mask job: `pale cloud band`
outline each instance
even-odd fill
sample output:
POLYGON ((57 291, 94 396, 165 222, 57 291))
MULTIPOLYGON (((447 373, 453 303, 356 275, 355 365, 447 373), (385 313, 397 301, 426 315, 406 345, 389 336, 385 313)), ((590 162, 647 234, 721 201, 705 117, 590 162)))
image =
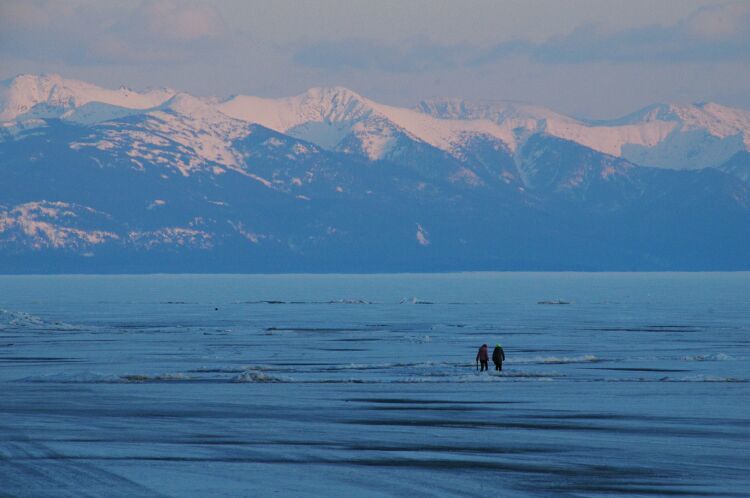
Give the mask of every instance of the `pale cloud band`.
POLYGON ((220 14, 212 4, 171 0, 147 0, 133 4, 118 3, 110 5, 89 2, 13 1, 2 4, 2 15, 0 22, 0 51, 30 58, 62 58, 72 64, 95 63, 147 63, 184 59, 197 51, 213 47, 227 35, 226 27, 220 14))
POLYGON ((496 0, 381 2, 326 0, 268 2, 149 0, 134 2, 115 0, 6 0, 0 3, 0 79, 22 72, 56 72, 109 85, 172 86, 203 94, 253 93, 265 95, 289 95, 317 85, 345 85, 371 97, 404 105, 423 97, 445 95, 475 98, 508 98, 535 101, 567 112, 609 115, 658 100, 714 100, 750 108, 750 1, 722 3, 718 0, 664 0, 656 4, 638 0, 626 3, 613 0, 536 1, 496 0), (586 12, 605 4, 613 11, 592 19, 586 12), (633 2, 639 2, 641 17, 617 22, 632 10, 633 2), (552 22, 564 13, 566 22, 552 22), (462 8, 468 17, 457 18, 462 8))
POLYGON ((604 32, 592 25, 584 25, 567 35, 554 37, 539 43, 518 39, 487 47, 467 45, 443 45, 423 40, 405 40, 397 43, 366 39, 353 39, 321 42, 303 47, 295 52, 294 59, 297 63, 327 70, 337 70, 346 68, 363 69, 375 69, 394 72, 409 72, 477 66, 497 63, 510 57, 524 56, 541 63, 556 64, 577 64, 590 62, 651 63, 717 62, 750 59, 750 1, 702 8, 673 26, 654 25, 614 32, 604 32))

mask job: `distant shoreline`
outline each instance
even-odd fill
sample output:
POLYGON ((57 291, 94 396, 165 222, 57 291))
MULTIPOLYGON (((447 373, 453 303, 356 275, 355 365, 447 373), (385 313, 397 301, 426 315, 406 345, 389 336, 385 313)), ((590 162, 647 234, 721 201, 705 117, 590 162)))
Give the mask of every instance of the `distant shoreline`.
POLYGON ((193 277, 252 276, 274 277, 293 276, 331 276, 354 277, 381 276, 398 276, 461 275, 520 274, 538 275, 581 274, 603 275, 608 274, 626 275, 647 274, 655 275, 666 274, 733 274, 750 273, 750 269, 740 269, 736 270, 633 270, 629 271, 619 270, 510 270, 422 271, 345 272, 199 272, 122 272, 100 273, 73 272, 47 273, 0 273, 0 277, 45 277, 49 276, 62 277, 101 277, 134 276, 193 277))

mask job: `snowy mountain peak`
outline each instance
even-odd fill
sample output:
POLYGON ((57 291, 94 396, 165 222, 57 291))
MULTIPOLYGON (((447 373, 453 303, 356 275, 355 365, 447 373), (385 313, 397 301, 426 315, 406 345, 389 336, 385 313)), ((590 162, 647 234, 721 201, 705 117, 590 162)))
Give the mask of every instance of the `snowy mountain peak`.
POLYGON ((159 105, 176 93, 170 89, 154 89, 144 92, 137 92, 125 87, 114 90, 107 89, 82 81, 64 78, 57 74, 46 74, 40 75, 23 74, 4 82, 0 88, 0 121, 8 121, 18 119, 26 119, 59 117, 71 110, 93 102, 128 109, 149 109, 159 105))
POLYGON ((351 140, 359 144, 358 148, 370 159, 380 159, 388 153, 400 134, 451 153, 455 145, 463 140, 467 134, 482 134, 492 136, 512 146, 515 142, 511 133, 486 120, 442 119, 414 110, 376 103, 346 88, 340 87, 321 87, 311 89, 297 96, 278 99, 265 99, 247 96, 237 96, 219 105, 219 109, 225 114, 245 121, 257 123, 280 132, 315 143, 325 148, 351 150, 351 140))
POLYGON ((343 87, 315 87, 300 95, 295 97, 304 113, 316 118, 321 118, 325 121, 330 122, 350 121, 358 119, 372 111, 371 102, 355 92, 343 87))
POLYGON ((233 139, 246 133, 248 123, 255 123, 287 135, 314 143, 325 149, 362 154, 373 160, 389 157, 404 139, 426 144, 460 159, 465 157, 467 143, 489 138, 495 145, 514 152, 535 134, 545 134, 580 144, 600 152, 628 159, 640 165, 676 168, 718 167, 739 151, 750 150, 750 112, 713 103, 686 104, 656 104, 619 119, 594 121, 573 118, 540 106, 510 101, 473 101, 458 99, 427 100, 410 109, 377 103, 345 87, 315 87, 293 97, 268 98, 240 95, 224 100, 196 97, 165 88, 139 92, 123 86, 113 90, 54 74, 40 75, 23 74, 0 84, 0 137, 15 137, 20 130, 44 123, 44 119, 55 118, 87 125, 111 122, 136 114, 159 119, 191 129, 192 136, 211 136, 221 141, 226 152, 233 139))
POLYGON ((576 120, 560 114, 547 108, 514 101, 471 101, 455 98, 439 99, 424 100, 417 105, 418 111, 443 119, 487 119, 498 123, 502 123, 508 120, 523 121, 531 120, 541 122, 545 120, 554 120, 570 122, 577 122, 576 120))
POLYGON ((313 87, 298 96, 300 98, 304 100, 310 100, 334 104, 341 103, 346 103, 352 101, 362 101, 367 100, 357 93, 345 87, 339 86, 333 86, 331 87, 313 87))
POLYGON ((199 98, 183 92, 178 92, 159 106, 159 110, 170 110, 183 115, 192 116, 197 116, 211 114, 217 114, 218 112, 208 99, 199 98))
POLYGON ((368 101, 356 93, 343 87, 320 87, 311 89, 301 94, 293 97, 272 99, 241 95, 236 96, 218 105, 218 109, 226 115, 249 122, 257 123, 280 132, 285 132, 290 129, 308 122, 325 122, 329 123, 347 121, 356 121, 372 111, 368 101))
POLYGON ((750 112, 713 103, 690 104, 655 104, 620 119, 592 121, 577 120, 542 107, 513 102, 467 101, 456 99, 438 99, 420 103, 417 108, 421 112, 441 118, 464 119, 488 119, 513 130, 520 140, 540 132, 582 144, 595 150, 616 156, 621 156, 644 165, 678 168, 694 168, 719 165, 739 149, 750 148, 750 112))
POLYGON ((750 111, 733 108, 710 102, 689 104, 670 104, 662 103, 649 106, 623 118, 607 122, 611 124, 635 124, 659 121, 674 122, 691 129, 704 128, 716 136, 723 137, 740 133, 747 133, 750 129, 750 111))

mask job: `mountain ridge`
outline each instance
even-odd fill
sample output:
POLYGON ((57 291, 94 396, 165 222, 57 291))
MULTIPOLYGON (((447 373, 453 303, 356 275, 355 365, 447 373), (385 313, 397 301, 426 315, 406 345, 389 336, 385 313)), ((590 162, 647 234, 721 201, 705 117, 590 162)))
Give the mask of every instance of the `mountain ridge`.
MULTIPOLYGON (((64 83, 67 92, 47 92, 57 107, 39 101, 16 120, 2 122, 0 134, 0 272, 313 271, 591 270, 750 269, 750 194, 748 153, 735 135, 691 146, 723 147, 733 155, 717 167, 679 170, 651 167, 586 146, 586 123, 525 104, 459 102, 423 104, 422 111, 379 104, 342 87, 312 89, 296 97, 272 99, 242 96, 222 100, 173 91, 158 93, 157 105, 136 110, 119 106, 109 93, 80 94, 89 87, 64 83), (477 119, 457 119, 456 113, 469 113, 477 119), (92 101, 92 95, 103 95, 110 103, 92 101)), ((664 116, 655 111, 647 117, 662 127, 664 116)), ((154 103, 128 95, 127 105, 154 103)), ((678 136, 689 143, 696 130, 678 136)))
MULTIPOLYGON (((704 167, 719 167, 740 150, 750 150, 750 112, 711 103, 689 104, 653 104, 621 118, 606 120, 579 120, 536 105, 504 101, 470 101, 462 99, 434 99, 420 102, 413 110, 378 103, 344 87, 316 87, 296 96, 276 99, 239 95, 224 99, 191 97, 227 116, 249 123, 254 123, 307 140, 333 150, 352 133, 359 136, 364 150, 372 160, 386 156, 392 141, 385 135, 402 132, 450 153, 469 135, 484 134, 501 140, 513 151, 534 133, 545 133, 576 142, 598 151, 625 158, 642 165, 678 169, 694 169, 704 167), (690 144, 700 141, 699 151, 690 144)), ((6 128, 13 122, 54 117, 93 124, 120 117, 155 110, 176 96, 188 94, 165 88, 138 92, 128 89, 108 90, 82 81, 65 79, 56 74, 39 76, 24 74, 5 82, 6 96, 1 99, 0 119, 6 128), (112 105, 108 112, 102 107, 98 119, 95 112, 84 113, 80 108, 92 104, 112 105)))

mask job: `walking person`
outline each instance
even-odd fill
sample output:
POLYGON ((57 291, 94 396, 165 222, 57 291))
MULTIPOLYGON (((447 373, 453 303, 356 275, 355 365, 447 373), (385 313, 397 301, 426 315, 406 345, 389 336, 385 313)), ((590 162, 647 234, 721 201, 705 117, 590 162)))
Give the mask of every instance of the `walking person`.
POLYGON ((500 344, 496 344, 496 345, 492 355, 492 359, 495 366, 495 371, 502 371, 502 364, 505 359, 504 351, 500 344))
POLYGON ((483 344, 479 349, 477 354, 476 359, 481 365, 480 371, 488 370, 488 363, 489 359, 488 352, 488 348, 487 344, 483 344))

